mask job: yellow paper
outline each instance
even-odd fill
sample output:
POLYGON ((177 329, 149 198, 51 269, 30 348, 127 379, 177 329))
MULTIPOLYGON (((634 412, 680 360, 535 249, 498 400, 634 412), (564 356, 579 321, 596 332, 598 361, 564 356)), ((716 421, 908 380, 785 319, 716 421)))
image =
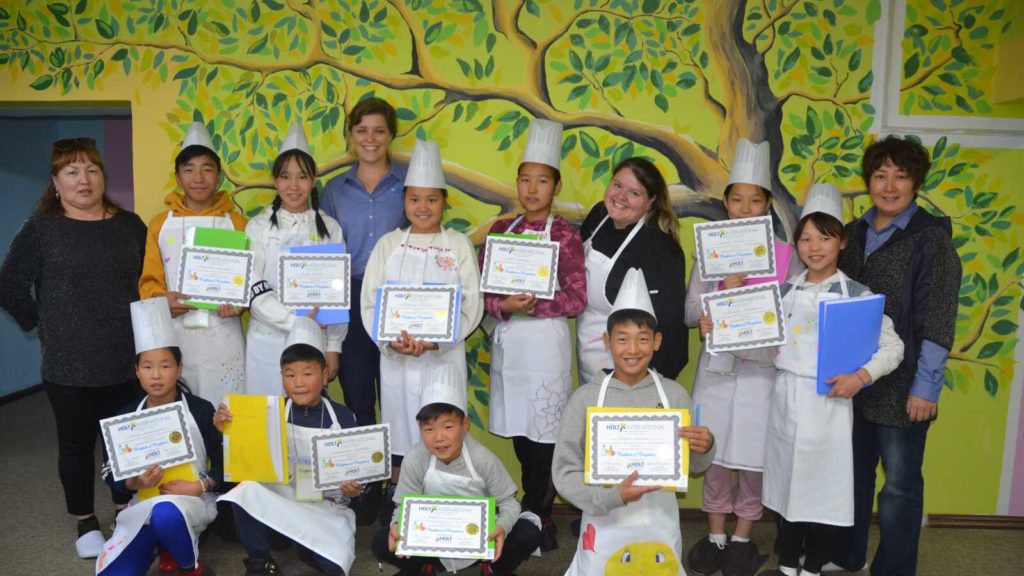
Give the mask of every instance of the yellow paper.
POLYGON ((228 394, 224 401, 232 413, 232 421, 225 426, 223 446, 224 450, 225 481, 240 482, 246 480, 273 483, 285 483, 289 480, 284 398, 276 396, 246 395, 228 394))
MULTIPOLYGON (((659 409, 604 407, 591 406, 587 408, 586 434, 584 448, 585 458, 584 479, 590 477, 593 464, 592 461, 591 448, 593 440, 593 433, 592 429, 593 415, 604 413, 623 414, 663 414, 667 413, 680 414, 681 420, 681 427, 687 427, 691 425, 691 414, 689 409, 659 409)), ((690 449, 689 440, 683 436, 680 445, 682 469, 684 477, 688 474, 690 449)), ((680 487, 666 486, 662 489, 668 491, 685 491, 685 485, 680 487)))
MULTIPOLYGON (((163 469, 163 475, 160 486, 174 480, 197 481, 199 478, 195 464, 191 462, 168 467, 163 469)), ((138 494, 139 500, 146 500, 160 495, 159 485, 155 487, 139 489, 138 494)))

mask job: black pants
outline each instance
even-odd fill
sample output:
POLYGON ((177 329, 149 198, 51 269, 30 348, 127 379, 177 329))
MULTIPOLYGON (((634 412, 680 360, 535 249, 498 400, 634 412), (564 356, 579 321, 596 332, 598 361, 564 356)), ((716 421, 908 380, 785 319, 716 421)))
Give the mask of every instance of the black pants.
MULTIPOLYGON (((540 544, 540 530, 529 520, 520 519, 506 536, 500 557, 491 564, 492 573, 497 576, 513 573, 517 567, 525 561, 540 544)), ((402 570, 419 573, 425 565, 433 565, 436 573, 444 570, 438 558, 416 557, 399 558, 394 553, 389 551, 388 542, 389 528, 380 529, 375 535, 371 547, 374 556, 379 561, 388 563, 402 570)))
MULTIPOLYGON (((95 468, 95 448, 99 430, 99 420, 113 416, 121 409, 141 394, 138 382, 134 379, 113 386, 95 387, 75 387, 43 382, 44 388, 49 400, 56 420, 58 441, 58 469, 65 496, 67 511, 77 517, 94 514, 94 483, 97 476, 95 468)), ((131 499, 131 495, 112 490, 111 494, 114 504, 125 504, 131 499)), ((103 460, 108 458, 104 447, 103 460)))
POLYGON ((775 551, 779 556, 779 565, 794 568, 800 568, 799 558, 802 553, 806 556, 802 567, 805 572, 819 573, 823 564, 827 561, 829 550, 829 537, 835 527, 822 524, 806 522, 791 522, 779 516, 780 520, 775 545, 775 551))
POLYGON ((380 354, 377 346, 365 329, 359 312, 362 279, 351 278, 351 311, 347 334, 343 344, 338 376, 342 387, 345 403, 356 415, 358 426, 373 425, 376 421, 377 388, 380 377, 380 354))
POLYGON ((516 455, 521 464, 521 478, 524 494, 522 501, 523 510, 535 513, 543 519, 550 517, 555 496, 555 489, 553 485, 551 475, 553 455, 555 445, 535 442, 526 437, 516 435, 513 439, 513 444, 516 455))

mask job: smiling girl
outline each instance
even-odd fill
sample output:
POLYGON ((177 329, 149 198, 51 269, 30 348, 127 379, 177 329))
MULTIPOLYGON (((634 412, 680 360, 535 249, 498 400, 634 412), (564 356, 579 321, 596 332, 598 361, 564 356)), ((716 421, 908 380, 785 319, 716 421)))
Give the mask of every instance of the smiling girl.
MULTIPOLYGON (((300 124, 293 124, 271 169, 277 194, 272 204, 248 223, 246 230, 254 255, 254 276, 258 280, 253 287, 250 305, 252 314, 247 339, 246 372, 246 392, 250 394, 278 395, 282 393, 278 362, 288 333, 295 323, 295 313, 280 303, 273 291, 278 289, 278 255, 289 247, 342 242, 342 229, 336 221, 319 209, 319 196, 316 188, 317 168, 300 124)), ((326 359, 331 381, 337 372, 342 341, 347 331, 347 323, 327 327, 326 359)))

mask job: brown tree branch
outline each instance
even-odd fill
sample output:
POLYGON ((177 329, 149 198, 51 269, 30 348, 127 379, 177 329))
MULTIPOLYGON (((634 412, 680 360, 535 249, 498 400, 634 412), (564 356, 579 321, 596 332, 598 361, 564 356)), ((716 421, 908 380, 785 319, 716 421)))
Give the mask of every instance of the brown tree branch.
MULTIPOLYGON (((981 312, 981 317, 972 330, 966 334, 964 339, 959 346, 954 342, 955 351, 963 354, 968 352, 978 341, 984 333, 984 328, 987 322, 995 302, 1000 297, 1009 289, 1015 287, 1019 287, 1024 288, 1021 284, 1024 280, 1024 275, 1015 277, 1004 282, 1002 288, 988 298, 985 303, 981 312)), ((977 315, 977 311, 973 314, 977 315)))
POLYGON ((764 49, 759 51, 762 55, 770 49, 774 43, 776 35, 776 30, 775 26, 777 22, 789 14, 792 10, 801 0, 794 0, 787 5, 783 4, 775 15, 771 15, 766 6, 764 8, 767 19, 765 23, 755 31, 751 41, 755 48, 759 37, 767 30, 771 29, 771 39, 768 45, 764 49))
POLYGON ((688 54, 685 60, 679 51, 665 48, 666 52, 675 55, 681 66, 693 68, 698 76, 703 87, 704 101, 706 105, 715 115, 719 123, 724 122, 726 115, 726 111, 725 106, 712 95, 710 89, 710 83, 702 67, 688 54))
POLYGON ((492 0, 492 15, 495 31, 501 34, 522 50, 531 52, 538 46, 520 27, 518 22, 525 3, 523 0, 492 0))

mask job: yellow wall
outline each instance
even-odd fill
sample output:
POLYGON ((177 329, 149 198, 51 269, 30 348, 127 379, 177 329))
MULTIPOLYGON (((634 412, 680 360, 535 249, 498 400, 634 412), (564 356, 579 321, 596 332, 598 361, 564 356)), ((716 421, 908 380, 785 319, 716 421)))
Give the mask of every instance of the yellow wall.
MULTIPOLYGON (((292 0, 223 0, 219 2, 100 2, 96 0, 0 1, 0 104, 130 102, 133 119, 136 209, 145 220, 162 209, 162 198, 173 187, 172 160, 189 121, 206 122, 226 163, 226 183, 243 212, 251 213, 274 197, 268 169, 283 131, 291 121, 303 120, 325 180, 350 164, 341 130, 345 111, 370 92, 398 106, 402 120, 392 150, 401 162, 417 136, 440 140, 450 182, 457 182, 446 222, 479 240, 493 217, 514 211, 513 180, 529 118, 544 117, 565 123, 564 187, 557 210, 575 222, 601 197, 613 160, 635 153, 653 158, 669 179, 688 254, 692 249, 689 224, 725 216, 719 200, 737 138, 772 141, 779 214, 791 226, 806 189, 814 182, 831 181, 847 191, 849 216, 859 215, 866 206, 858 164, 864 141, 877 117, 872 97, 882 71, 873 68, 876 22, 888 17, 888 1, 813 2, 532 0, 499 2, 419 0, 303 3, 292 0)), ((1019 414, 1009 403, 1010 385, 1020 385, 1013 356, 1019 340, 1021 198, 1016 188, 1024 158, 1021 150, 962 148, 952 136, 935 144, 936 169, 921 195, 925 208, 951 216, 965 271, 958 329, 939 421, 932 429, 926 464, 928 512, 994 513, 1000 493, 1007 414, 1019 414)), ((906 11, 899 106, 907 114, 1022 118, 1020 105, 993 99, 996 46, 1018 34, 1006 1, 966 0, 947 10, 943 0, 911 0, 906 11)), ((477 357, 470 393, 475 422, 486 422, 486 351, 477 336, 469 352, 477 357)), ((514 458, 503 440, 489 438, 514 469, 514 458)), ((699 506, 699 483, 684 500, 687 506, 699 506)), ((693 363, 680 379, 689 386, 693 363)))

